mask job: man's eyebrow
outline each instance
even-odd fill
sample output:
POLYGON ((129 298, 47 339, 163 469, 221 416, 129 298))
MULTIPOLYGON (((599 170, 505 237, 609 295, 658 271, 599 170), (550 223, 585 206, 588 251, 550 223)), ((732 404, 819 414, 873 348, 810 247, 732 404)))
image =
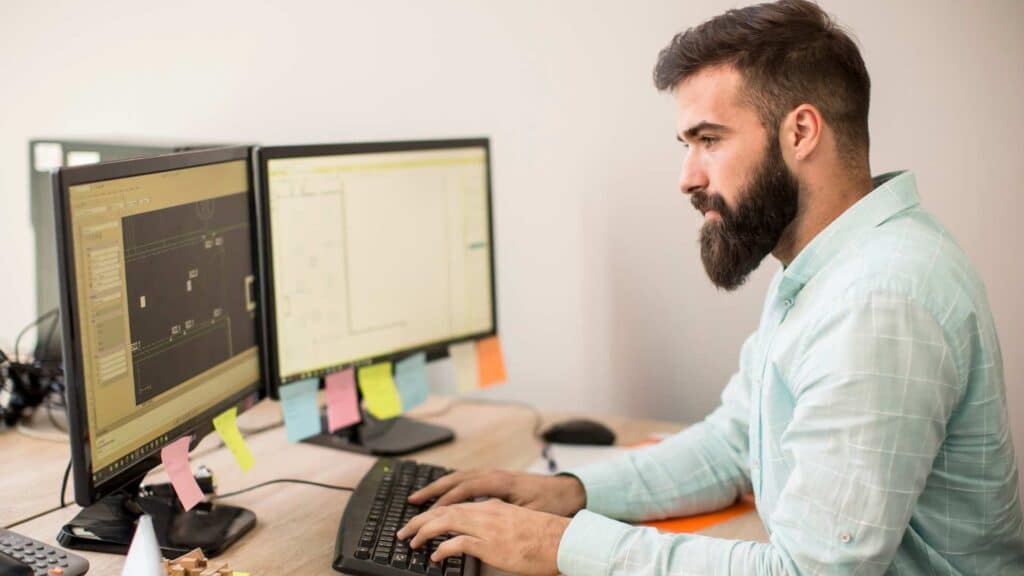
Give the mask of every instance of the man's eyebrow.
POLYGON ((704 131, 714 131, 724 133, 729 131, 728 127, 723 125, 706 121, 701 121, 701 122, 685 130, 682 136, 677 136, 677 140, 683 141, 695 138, 700 133, 704 131))

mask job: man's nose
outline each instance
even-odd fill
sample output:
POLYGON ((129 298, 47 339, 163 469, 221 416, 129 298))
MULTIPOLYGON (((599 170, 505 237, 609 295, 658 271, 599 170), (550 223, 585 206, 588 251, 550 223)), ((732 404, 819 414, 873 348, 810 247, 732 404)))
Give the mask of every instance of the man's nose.
POLYGON ((691 194, 708 188, 707 174, 699 162, 698 155, 693 153, 687 153, 682 165, 679 180, 679 190, 685 194, 691 194))

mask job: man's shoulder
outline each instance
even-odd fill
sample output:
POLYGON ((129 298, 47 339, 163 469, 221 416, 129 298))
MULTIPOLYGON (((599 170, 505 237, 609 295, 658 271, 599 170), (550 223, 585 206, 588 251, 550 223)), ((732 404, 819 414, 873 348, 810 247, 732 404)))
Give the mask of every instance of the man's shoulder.
POLYGON ((948 230, 930 214, 916 207, 899 213, 877 226, 865 231, 847 245, 829 264, 817 280, 821 280, 820 292, 843 301, 851 301, 877 293, 901 297, 929 311, 938 323, 945 325, 962 320, 982 306, 987 307, 983 285, 978 274, 962 249, 948 230))

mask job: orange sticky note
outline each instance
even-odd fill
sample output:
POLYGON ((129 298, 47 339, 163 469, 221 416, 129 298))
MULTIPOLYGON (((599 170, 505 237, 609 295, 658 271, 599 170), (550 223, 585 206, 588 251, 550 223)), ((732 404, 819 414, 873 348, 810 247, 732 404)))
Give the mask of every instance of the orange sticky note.
POLYGON ((164 468, 170 479, 173 487, 183 506, 184 510, 188 511, 203 500, 203 494, 190 469, 188 453, 191 437, 183 437, 161 449, 161 458, 164 468))
POLYGON ((358 398, 356 388, 354 371, 351 367, 342 371, 329 374, 325 379, 326 385, 328 428, 330 432, 361 422, 358 398))
POLYGON ((506 379, 506 374, 500 341, 497 336, 493 336, 477 341, 477 362, 479 377, 479 387, 485 388, 505 383, 506 379))
POLYGON ((742 498, 733 505, 725 509, 705 514, 687 517, 666 519, 657 521, 644 522, 640 524, 653 527, 662 532, 679 533, 694 533, 725 522, 742 515, 757 510, 750 498, 742 498))

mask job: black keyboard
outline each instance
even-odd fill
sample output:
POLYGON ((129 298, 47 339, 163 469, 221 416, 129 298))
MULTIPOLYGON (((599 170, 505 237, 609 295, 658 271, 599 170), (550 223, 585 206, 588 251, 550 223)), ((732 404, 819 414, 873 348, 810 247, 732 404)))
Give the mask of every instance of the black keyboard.
POLYGON ((449 536, 445 535, 433 539, 426 545, 417 550, 410 549, 408 543, 397 539, 396 534, 410 519, 428 508, 434 502, 428 502, 421 506, 408 505, 407 499, 410 494, 451 471, 444 468, 407 461, 381 458, 363 478, 346 506, 336 540, 334 569, 348 574, 374 576, 425 574, 432 576, 478 576, 480 569, 479 559, 465 555, 447 558, 443 563, 430 562, 430 554, 449 536))

